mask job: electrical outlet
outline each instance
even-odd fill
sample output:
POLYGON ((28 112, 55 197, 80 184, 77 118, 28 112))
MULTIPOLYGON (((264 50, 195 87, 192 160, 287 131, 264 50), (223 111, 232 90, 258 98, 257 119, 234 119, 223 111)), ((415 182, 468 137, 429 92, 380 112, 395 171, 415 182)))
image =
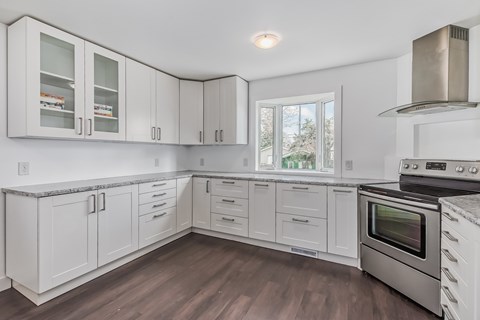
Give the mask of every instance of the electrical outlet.
POLYGON ((18 175, 29 175, 29 162, 18 162, 18 175))
POLYGON ((155 158, 154 162, 154 166, 157 167, 159 167, 159 159, 157 158, 155 158))
POLYGON ((248 167, 248 158, 244 158, 243 161, 243 165, 244 167, 248 167))
POLYGON ((204 158, 200 158, 200 166, 204 166, 205 165, 205 161, 204 158))
POLYGON ((353 171, 353 160, 346 160, 345 163, 345 170, 351 171, 352 169, 353 171))

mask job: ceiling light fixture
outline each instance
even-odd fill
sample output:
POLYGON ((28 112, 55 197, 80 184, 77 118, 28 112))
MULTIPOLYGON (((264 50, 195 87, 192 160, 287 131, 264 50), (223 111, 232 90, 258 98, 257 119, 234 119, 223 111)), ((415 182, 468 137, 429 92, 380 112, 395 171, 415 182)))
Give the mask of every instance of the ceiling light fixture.
POLYGON ((259 35, 255 36, 254 41, 255 46, 262 49, 269 49, 277 45, 280 40, 280 37, 274 34, 270 33, 264 33, 259 35))

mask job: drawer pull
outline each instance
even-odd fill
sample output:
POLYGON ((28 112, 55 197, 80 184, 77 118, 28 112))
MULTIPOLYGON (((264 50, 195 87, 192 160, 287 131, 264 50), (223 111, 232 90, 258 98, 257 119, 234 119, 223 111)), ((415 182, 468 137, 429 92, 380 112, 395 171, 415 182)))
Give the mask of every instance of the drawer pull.
POLYGON ((456 283, 458 282, 456 278, 452 275, 448 268, 442 267, 441 269, 442 271, 450 282, 456 283))
POLYGON ((266 184, 259 184, 255 183, 255 186, 262 187, 267 187, 270 185, 266 184))
POLYGON ((155 194, 151 196, 153 197, 160 197, 165 195, 168 193, 162 193, 160 194, 155 194))
POLYGON ((236 201, 234 200, 222 199, 222 202, 233 203, 236 201))
POLYGON ((307 223, 310 221, 308 219, 304 219, 292 218, 293 223, 294 222, 298 222, 307 223))
POLYGON ((223 184, 235 184, 235 182, 233 181, 222 181, 223 184))
POLYGON ((443 235, 449 240, 454 242, 458 242, 458 239, 451 235, 451 233, 447 231, 442 231, 443 235))
POLYGON ((163 216, 167 214, 167 212, 164 212, 164 213, 153 215, 152 219, 158 218, 163 216))
POLYGON ((333 192, 340 193, 352 193, 352 190, 345 190, 337 189, 333 189, 333 192))
POLYGON ((458 302, 458 301, 453 295, 447 286, 442 286, 442 290, 445 294, 450 302, 457 304, 458 302))
POLYGON ((447 258, 449 261, 457 263, 459 261, 448 251, 450 250, 444 249, 442 247, 441 251, 447 258))
POLYGON ((442 307, 445 313, 446 320, 455 320, 455 319, 451 313, 451 312, 448 307, 447 305, 443 304, 442 303, 442 307))
POLYGON ((153 205, 152 208, 158 208, 163 206, 167 204, 165 201, 164 203, 153 205))
POLYGON ((297 190, 307 190, 310 188, 308 187, 294 187, 296 186, 292 187, 292 189, 297 190))
POLYGON ((228 218, 222 217, 222 220, 230 222, 234 222, 236 220, 233 218, 228 218))
POLYGON ((152 187, 158 187, 166 185, 168 183, 161 183, 157 184, 153 184, 152 187))
POLYGON ((449 220, 454 222, 458 222, 458 219, 454 217, 453 217, 449 214, 445 212, 444 212, 441 214, 449 220))

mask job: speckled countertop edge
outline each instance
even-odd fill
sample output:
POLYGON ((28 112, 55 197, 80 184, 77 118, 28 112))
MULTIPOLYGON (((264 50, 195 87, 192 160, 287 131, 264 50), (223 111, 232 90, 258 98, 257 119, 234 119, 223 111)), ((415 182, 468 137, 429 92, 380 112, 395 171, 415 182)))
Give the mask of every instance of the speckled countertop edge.
POLYGON ((475 195, 470 195, 453 197, 441 198, 440 203, 444 206, 450 209, 463 217, 467 220, 480 227, 480 193, 475 195))
POLYGON ((12 187, 8 187, 1 189, 5 193, 37 198, 73 193, 96 190, 157 181, 190 177, 197 177, 240 180, 250 180, 254 181, 287 183, 317 185, 353 187, 357 187, 362 184, 388 183, 393 181, 366 179, 337 178, 310 176, 300 176, 273 174, 241 173, 210 172, 204 171, 177 171, 175 172, 170 172, 146 174, 116 177, 73 181, 12 187))

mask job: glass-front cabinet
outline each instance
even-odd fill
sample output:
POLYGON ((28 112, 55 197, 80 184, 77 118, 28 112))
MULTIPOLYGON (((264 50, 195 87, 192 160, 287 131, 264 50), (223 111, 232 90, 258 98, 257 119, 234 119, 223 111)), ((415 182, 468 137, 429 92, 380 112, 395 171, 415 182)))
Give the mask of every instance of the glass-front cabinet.
POLYGON ((85 62, 86 106, 85 113, 86 117, 85 130, 85 138, 90 139, 113 140, 125 140, 125 57, 93 44, 87 42, 85 46, 85 62))

